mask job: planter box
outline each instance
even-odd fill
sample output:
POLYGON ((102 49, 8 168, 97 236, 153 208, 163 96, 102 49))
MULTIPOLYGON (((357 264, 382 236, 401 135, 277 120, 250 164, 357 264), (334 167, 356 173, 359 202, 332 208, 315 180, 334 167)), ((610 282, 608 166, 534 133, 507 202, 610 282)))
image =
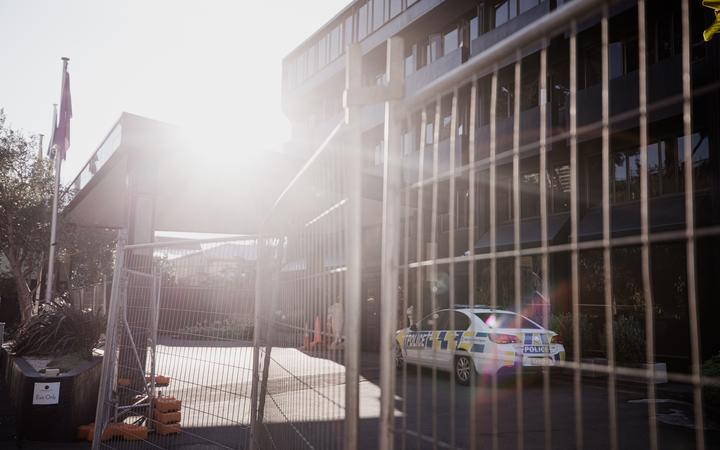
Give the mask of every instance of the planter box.
POLYGON ((17 433, 18 439, 26 439, 36 441, 73 441, 76 437, 77 427, 94 421, 99 383, 102 367, 102 358, 96 357, 69 371, 56 376, 48 376, 37 371, 25 358, 12 356, 3 349, 2 362, 4 382, 8 388, 13 406, 16 412, 17 433))

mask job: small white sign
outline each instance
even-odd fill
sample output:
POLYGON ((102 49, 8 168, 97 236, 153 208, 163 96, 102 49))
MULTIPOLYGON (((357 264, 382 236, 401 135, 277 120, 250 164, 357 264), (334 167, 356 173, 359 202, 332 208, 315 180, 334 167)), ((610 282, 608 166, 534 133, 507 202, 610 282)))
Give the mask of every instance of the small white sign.
POLYGON ((49 383, 34 383, 33 402, 34 405, 43 405, 58 404, 59 402, 60 382, 53 382, 49 383))

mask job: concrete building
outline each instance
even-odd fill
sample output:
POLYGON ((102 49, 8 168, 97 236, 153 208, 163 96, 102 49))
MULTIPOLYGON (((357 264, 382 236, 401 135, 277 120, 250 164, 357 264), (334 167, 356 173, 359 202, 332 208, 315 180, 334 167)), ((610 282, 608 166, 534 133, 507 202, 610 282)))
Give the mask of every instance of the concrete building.
MULTIPOLYGON (((490 157, 491 66, 477 72, 477 98, 470 99, 470 84, 457 87, 457 124, 452 126, 453 92, 439 92, 436 101, 407 112, 402 132, 403 178, 408 189, 430 177, 435 147, 439 174, 437 217, 432 218, 430 188, 419 201, 426 205, 422 218, 411 208, 407 262, 427 259, 415 254, 415 241, 424 244, 424 256, 436 251, 438 278, 421 282, 425 290, 436 289, 439 306, 449 304, 448 285, 453 285, 455 303, 487 303, 490 259, 497 261, 497 302, 512 306, 514 295, 514 258, 500 255, 514 246, 513 162, 512 158, 515 91, 520 93, 520 246, 526 250, 540 247, 540 185, 538 147, 541 103, 546 100, 548 241, 556 249, 549 256, 550 299, 539 298, 540 254, 521 256, 523 303, 550 302, 552 314, 570 311, 571 257, 562 247, 571 241, 570 202, 569 96, 570 92, 568 34, 564 33, 524 48, 519 90, 515 90, 514 57, 498 67, 496 160, 490 157), (466 262, 449 271, 442 260, 467 255, 472 222, 475 254, 490 253, 490 215, 495 214, 497 257, 478 260, 471 275, 466 262), (539 89, 541 48, 547 48, 547 93, 539 89), (495 172, 495 200, 491 209, 490 168, 495 172), (468 292, 468 278, 476 278, 476 292, 468 292), (471 101, 476 101, 475 123, 470 122, 471 101), (470 185, 468 171, 475 171, 475 185, 470 185), (455 283, 446 282, 452 271, 455 283)), ((287 152, 308 156, 342 118, 346 46, 357 42, 363 54, 363 82, 368 85, 385 83, 386 40, 396 35, 405 39, 405 97, 410 97, 436 79, 461 67, 465 62, 564 5, 562 0, 354 0, 283 60, 283 110, 292 123, 293 137, 287 152)), ((680 2, 647 2, 647 140, 650 259, 657 358, 686 371, 690 344, 685 256, 684 141, 683 124, 680 2)), ((628 242, 612 246, 613 307, 615 315, 641 315, 644 307, 641 253, 638 26, 636 1, 618 1, 611 6, 609 23, 610 185, 611 236, 628 242)), ((704 358, 720 350, 720 341, 712 323, 720 312, 715 296, 720 289, 720 239, 711 231, 720 224, 720 62, 718 42, 703 43, 702 31, 713 18, 698 2, 691 2, 691 70, 693 93, 692 151, 697 249, 697 285, 702 353, 704 358)), ((581 244, 602 239, 601 100, 601 33, 599 16, 578 22, 577 49, 578 239, 581 244)), ((384 110, 382 104, 364 107, 361 114, 364 161, 364 197, 381 199, 384 110)), ((601 330, 603 325, 603 252, 591 247, 579 252, 580 311, 601 330)), ((363 225, 363 299, 380 298, 380 220, 366 213, 363 225)), ((379 325, 377 301, 364 304, 363 331, 365 349, 376 348, 379 325)), ((406 298, 430 297, 416 291, 412 281, 406 298)), ((410 278, 422 276, 411 269, 410 278)))

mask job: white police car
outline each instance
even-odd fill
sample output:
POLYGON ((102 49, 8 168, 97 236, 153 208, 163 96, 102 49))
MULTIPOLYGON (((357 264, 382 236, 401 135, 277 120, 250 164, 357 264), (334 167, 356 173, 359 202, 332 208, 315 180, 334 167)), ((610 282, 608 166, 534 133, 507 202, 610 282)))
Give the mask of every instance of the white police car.
POLYGON ((471 307, 457 306, 452 309, 443 309, 430 314, 412 326, 396 332, 395 358, 399 366, 405 362, 452 371, 458 384, 468 385, 472 378, 472 371, 478 374, 488 375, 506 368, 512 369, 547 366, 565 360, 565 351, 560 336, 522 315, 509 311, 484 307, 471 307))

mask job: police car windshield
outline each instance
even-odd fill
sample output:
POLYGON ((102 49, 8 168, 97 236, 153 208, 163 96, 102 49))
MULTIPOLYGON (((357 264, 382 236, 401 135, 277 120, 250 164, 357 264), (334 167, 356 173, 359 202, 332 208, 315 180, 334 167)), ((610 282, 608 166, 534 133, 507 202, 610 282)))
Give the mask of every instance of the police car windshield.
POLYGON ((520 328, 529 329, 536 329, 540 328, 539 326, 519 315, 511 313, 489 312, 481 312, 476 314, 487 326, 494 329, 509 328, 516 328, 516 321, 519 319, 520 328))

